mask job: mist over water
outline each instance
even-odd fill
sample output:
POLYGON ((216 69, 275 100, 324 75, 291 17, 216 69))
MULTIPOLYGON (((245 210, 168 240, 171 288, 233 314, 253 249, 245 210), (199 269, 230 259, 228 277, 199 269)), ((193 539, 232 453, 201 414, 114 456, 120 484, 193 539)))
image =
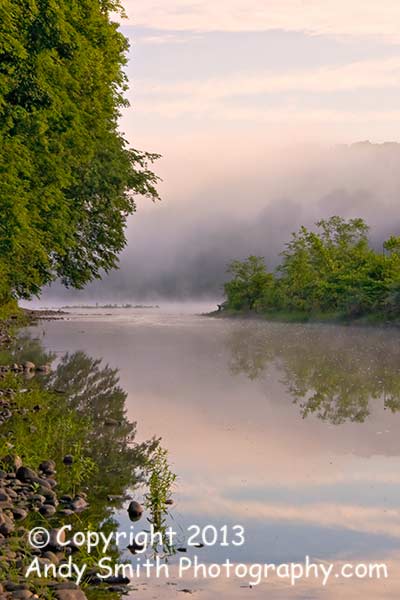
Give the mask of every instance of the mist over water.
POLYGON ((269 267, 276 267, 285 242, 300 225, 312 226, 317 220, 337 214, 346 218, 363 217, 371 227, 370 239, 377 248, 384 239, 400 231, 400 217, 398 213, 400 153, 400 143, 375 144, 362 142, 351 146, 274 148, 263 146, 224 149, 226 154, 219 159, 222 148, 216 146, 214 150, 204 147, 191 149, 183 146, 171 156, 167 154, 160 162, 158 170, 164 181, 161 186, 162 202, 155 205, 140 200, 137 213, 130 220, 127 233, 128 244, 120 259, 120 269, 91 284, 81 292, 63 290, 57 283, 43 293, 42 302, 79 302, 83 301, 150 302, 199 298, 215 301, 222 297, 222 286, 226 276, 226 266, 232 260, 253 254, 265 256, 269 267))

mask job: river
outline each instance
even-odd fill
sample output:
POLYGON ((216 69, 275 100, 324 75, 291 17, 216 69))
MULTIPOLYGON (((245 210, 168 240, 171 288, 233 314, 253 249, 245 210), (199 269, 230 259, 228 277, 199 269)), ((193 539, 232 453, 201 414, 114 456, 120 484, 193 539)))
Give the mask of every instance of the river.
MULTIPOLYGON (((46 349, 59 355, 80 351, 119 370, 120 385, 127 394, 126 407, 128 419, 137 422, 137 441, 160 436, 177 479, 174 489, 173 523, 187 542, 185 533, 190 525, 228 527, 228 536, 233 537, 232 527, 239 524, 244 528, 245 544, 221 546, 220 534, 216 545, 188 549, 172 558, 170 581, 143 578, 134 582, 140 593, 133 591, 131 598, 176 598, 191 593, 203 600, 240 598, 301 599, 361 598, 374 600, 398 598, 400 590, 400 411, 400 350, 398 330, 324 325, 273 324, 261 321, 217 319, 200 316, 200 307, 176 307, 164 309, 76 309, 64 320, 42 322, 31 330, 32 335, 40 338, 46 349), (175 578, 174 564, 183 556, 191 558, 195 555, 204 563, 222 563, 227 557, 236 563, 302 563, 309 558, 340 569, 343 564, 378 562, 387 564, 389 579, 381 580, 332 576, 326 587, 312 577, 299 579, 293 587, 285 578, 273 575, 259 585, 249 585, 249 577, 194 579, 190 572, 182 579, 175 578)), ((121 530, 130 526, 124 510, 117 514, 121 530)))

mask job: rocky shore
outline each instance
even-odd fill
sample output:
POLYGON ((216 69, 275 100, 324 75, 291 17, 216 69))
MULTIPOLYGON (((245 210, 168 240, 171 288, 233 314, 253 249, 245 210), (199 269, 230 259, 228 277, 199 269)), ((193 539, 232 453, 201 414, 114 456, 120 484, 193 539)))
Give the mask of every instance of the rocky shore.
MULTIPOLYGON (((11 446, 10 453, 0 457, 0 600, 11 599, 56 598, 60 600, 86 600, 86 594, 72 581, 41 580, 25 577, 26 569, 29 563, 36 557, 40 565, 50 564, 61 565, 68 560, 68 555, 75 550, 70 547, 65 548, 57 545, 57 528, 51 523, 59 523, 78 513, 85 511, 89 507, 86 494, 82 492, 74 495, 60 495, 57 490, 56 471, 56 464, 52 459, 44 460, 34 469, 24 465, 20 457, 12 453, 12 445, 6 441, 6 430, 0 437, 3 447, 11 446), (29 533, 37 522, 44 524, 49 528, 49 541, 39 549, 33 548, 29 542, 29 533)), ((20 389, 17 393, 13 387, 5 387, 4 382, 9 376, 28 379, 37 374, 48 374, 51 370, 50 365, 36 365, 32 362, 27 361, 21 364, 14 363, 0 365, 0 397, 0 427, 16 414, 28 419, 27 410, 19 407, 18 397, 29 390, 20 389)), ((7 349, 12 342, 12 330, 18 319, 11 318, 6 321, 0 321, 0 349, 7 349)), ((44 315, 36 311, 26 311, 25 316, 30 323, 44 315)), ((45 318, 60 318, 59 311, 45 314, 45 318)), ((64 464, 72 464, 73 458, 70 454, 64 457, 64 464)), ((31 409, 36 412, 41 408, 38 404, 31 409)))
MULTIPOLYGON (((43 600, 79 600, 103 598, 119 598, 129 590, 130 580, 124 577, 99 578, 93 558, 79 547, 59 545, 63 525, 72 524, 72 531, 115 526, 112 516, 115 508, 119 509, 130 499, 128 517, 134 522, 142 516, 143 508, 126 494, 127 487, 137 478, 136 469, 142 469, 147 463, 149 452, 153 452, 158 443, 155 439, 132 448, 135 426, 124 418, 125 393, 119 388, 117 374, 108 367, 99 370, 98 362, 82 354, 68 357, 53 369, 51 365, 52 355, 44 351, 39 341, 18 330, 44 314, 35 312, 27 320, 0 322, 0 600, 12 598, 39 598, 43 600), (49 533, 49 538, 38 550, 31 546, 29 535, 36 527, 44 527, 49 533), (79 568, 86 564, 88 568, 81 579, 65 572, 71 562, 79 568), (108 460, 118 467, 114 478, 107 473, 108 460), (78 373, 79 377, 68 393, 69 380, 78 373), (33 563, 41 565, 37 572, 28 570, 33 563), (96 381, 96 386, 87 390, 87 381, 96 381)), ((121 560, 117 547, 111 550, 112 560, 121 560)), ((50 319, 64 317, 57 311, 45 316, 50 319)))
MULTIPOLYGON (((0 463, 9 469, 0 471, 0 561, 2 573, 9 573, 13 575, 12 579, 5 579, 0 585, 0 599, 17 598, 25 599, 42 597, 37 594, 38 588, 43 586, 43 582, 33 580, 28 582, 23 574, 28 562, 36 556, 40 565, 51 564, 59 565, 66 561, 71 548, 66 549, 57 545, 57 529, 49 529, 49 541, 40 549, 33 549, 29 543, 29 533, 32 527, 32 520, 28 518, 37 513, 45 518, 47 523, 51 523, 52 517, 67 516, 84 511, 88 506, 85 493, 80 493, 73 496, 63 496, 59 497, 56 490, 57 486, 55 464, 52 460, 43 461, 36 471, 23 465, 21 459, 17 456, 8 455, 0 459, 0 463), (25 524, 30 520, 30 526, 25 524)), ((47 584, 59 600, 82 600, 87 596, 71 582, 48 581, 47 584)))

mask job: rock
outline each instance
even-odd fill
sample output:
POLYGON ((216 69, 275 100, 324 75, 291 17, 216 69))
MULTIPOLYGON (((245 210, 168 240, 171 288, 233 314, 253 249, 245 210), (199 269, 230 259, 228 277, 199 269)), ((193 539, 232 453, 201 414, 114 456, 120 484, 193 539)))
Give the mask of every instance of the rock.
POLYGON ((46 501, 46 497, 42 495, 38 494, 34 494, 30 499, 33 503, 40 505, 40 504, 44 504, 46 501))
POLYGON ((60 502, 63 503, 69 503, 73 501, 73 500, 72 496, 68 495, 64 495, 60 497, 60 502))
POLYGON ((72 590, 77 590, 79 589, 77 584, 71 581, 66 580, 68 581, 63 581, 59 583, 55 583, 54 585, 54 589, 61 590, 67 590, 65 589, 72 590))
POLYGON ((49 532, 50 534, 48 548, 58 548, 59 545, 58 542, 64 543, 66 539, 66 537, 65 530, 57 529, 53 529, 49 532))
POLYGON ((56 470, 56 463, 52 460, 45 460, 40 463, 39 468, 42 472, 46 474, 51 475, 55 474, 56 470))
POLYGON ((33 481, 37 479, 37 474, 31 469, 27 467, 21 466, 17 469, 16 474, 16 476, 20 481, 25 482, 29 482, 33 481))
POLYGON ((144 544, 137 543, 134 539, 132 542, 133 543, 127 546, 127 547, 130 552, 135 555, 138 552, 142 552, 144 548, 144 544))
POLYGON ((74 459, 72 455, 70 454, 66 454, 63 459, 63 463, 66 465, 72 465, 74 461, 74 459))
POLYGON ((23 520, 28 516, 28 512, 25 510, 21 508, 17 507, 13 507, 12 510, 13 515, 15 520, 19 520, 19 521, 23 520))
POLYGON ((4 584, 5 589, 10 592, 14 592, 26 590, 28 589, 28 585, 25 583, 18 583, 11 581, 5 581, 4 584))
POLYGON ((47 551, 42 554, 43 558, 47 558, 50 562, 56 565, 59 563, 59 559, 57 556, 57 555, 50 551, 47 551))
POLYGON ((121 576, 112 576, 105 578, 101 578, 94 574, 87 572, 87 581, 92 585, 100 585, 104 584, 111 585, 129 585, 130 582, 129 578, 121 576))
POLYGON ((23 362, 23 367, 25 371, 30 371, 35 370, 36 366, 33 362, 27 361, 24 364, 23 362))
POLYGON ((75 513, 74 512, 72 509, 65 508, 65 509, 58 510, 60 515, 69 516, 75 513))
POLYGON ((76 512, 80 512, 84 510, 88 507, 88 505, 87 501, 83 498, 79 496, 76 496, 72 502, 71 505, 71 509, 75 511, 76 512))
POLYGON ((26 589, 24 590, 17 590, 13 592, 12 596, 16 599, 23 599, 23 600, 32 598, 34 597, 32 593, 28 590, 26 589))
POLYGON ((141 504, 140 504, 136 501, 131 501, 128 507, 128 513, 129 517, 132 522, 137 521, 142 517, 143 512, 143 508, 141 504))
POLYGON ((79 589, 75 590, 65 589, 59 589, 57 590, 56 591, 56 596, 58 600, 87 600, 87 598, 85 594, 80 590, 79 589))
POLYGON ((0 533, 6 536, 10 535, 14 530, 15 528, 14 524, 11 518, 4 514, 0 514, 0 533))
POLYGON ((56 496, 55 492, 50 488, 50 486, 46 480, 45 483, 45 484, 40 485, 40 486, 37 491, 37 494, 45 496, 46 498, 48 497, 52 497, 52 498, 56 496))
POLYGON ((49 374, 51 371, 51 366, 47 364, 43 365, 37 366, 35 370, 38 372, 46 374, 49 374))
POLYGON ((50 517, 54 515, 56 512, 56 507, 50 504, 43 504, 39 509, 40 514, 41 514, 46 517, 50 517))

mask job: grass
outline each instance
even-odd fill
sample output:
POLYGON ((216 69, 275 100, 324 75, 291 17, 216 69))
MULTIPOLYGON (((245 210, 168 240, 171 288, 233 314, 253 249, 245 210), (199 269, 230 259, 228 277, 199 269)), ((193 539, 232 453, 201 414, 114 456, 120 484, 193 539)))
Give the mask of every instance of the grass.
POLYGON ((144 497, 144 503, 145 507, 150 513, 149 523, 154 526, 154 530, 161 533, 164 542, 163 551, 170 555, 175 553, 175 548, 168 543, 165 535, 169 513, 169 507, 172 501, 172 492, 173 486, 176 480, 176 474, 172 472, 168 459, 168 451, 160 446, 154 451, 148 464, 148 471, 149 475, 147 484, 148 490, 144 497))
POLYGON ((22 378, 9 373, 4 379, 0 380, 0 389, 13 389, 13 400, 18 408, 14 413, 10 420, 0 427, 0 458, 10 454, 21 457, 25 466, 37 469, 41 461, 52 458, 57 464, 57 479, 59 486, 63 493, 75 494, 79 486, 83 484, 93 471, 94 467, 93 461, 84 455, 82 447, 86 437, 92 426, 91 422, 75 412, 68 409, 66 405, 60 400, 60 396, 42 388, 38 381, 25 382, 22 378), (62 459, 66 453, 74 453, 74 463, 71 467, 64 465, 62 459))

